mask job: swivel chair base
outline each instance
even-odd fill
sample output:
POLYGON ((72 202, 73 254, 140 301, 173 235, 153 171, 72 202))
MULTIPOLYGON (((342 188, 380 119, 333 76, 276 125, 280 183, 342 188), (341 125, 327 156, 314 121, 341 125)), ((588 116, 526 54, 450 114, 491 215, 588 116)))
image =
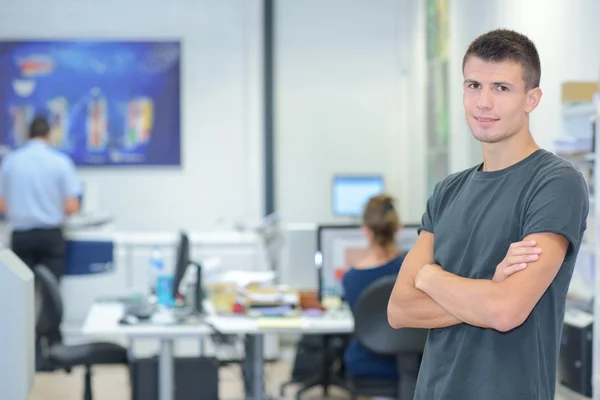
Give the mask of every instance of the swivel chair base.
MULTIPOLYGON (((327 378, 320 376, 316 376, 304 382, 303 383, 301 388, 297 391, 296 396, 296 400, 300 400, 303 393, 312 388, 318 386, 323 386, 323 397, 327 397, 329 394, 329 387, 334 386, 342 389, 346 391, 351 394, 353 393, 352 389, 349 386, 344 380, 338 377, 332 375, 327 378)), ((284 395, 282 389, 282 398, 284 395)))
POLYGON ((323 362, 321 370, 315 375, 301 382, 290 381, 282 385, 280 389, 281 395, 283 398, 285 389, 289 385, 298 383, 301 385, 296 394, 296 399, 300 400, 303 393, 312 388, 318 386, 323 386, 323 396, 327 397, 329 393, 329 387, 334 386, 342 389, 352 394, 352 390, 344 378, 335 375, 331 369, 331 362, 328 350, 330 346, 331 340, 340 335, 323 335, 323 362))

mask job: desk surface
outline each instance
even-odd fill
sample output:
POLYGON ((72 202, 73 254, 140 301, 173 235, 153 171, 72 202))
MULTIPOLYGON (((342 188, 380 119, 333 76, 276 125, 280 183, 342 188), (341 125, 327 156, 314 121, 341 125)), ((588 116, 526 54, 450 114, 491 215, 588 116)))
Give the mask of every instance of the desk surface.
POLYGON ((82 327, 82 333, 87 335, 98 336, 124 335, 130 337, 162 337, 167 338, 197 336, 213 333, 213 329, 208 324, 198 323, 160 324, 148 322, 143 322, 133 325, 125 325, 119 323, 124 311, 124 305, 119 303, 95 303, 91 308, 82 327))
POLYGON ((354 326, 353 318, 349 312, 340 312, 311 317, 307 316, 303 316, 295 318, 278 318, 270 317, 256 318, 244 316, 212 316, 207 318, 207 321, 219 331, 224 334, 280 334, 299 333, 308 334, 349 333, 353 332, 354 326))
POLYGON ((124 325, 119 323, 124 311, 124 305, 117 303, 95 303, 90 310, 82 329, 82 334, 94 336, 103 336, 124 335, 130 337, 176 338, 181 337, 200 336, 214 333, 215 329, 224 334, 282 334, 287 333, 322 334, 351 333, 354 328, 353 318, 348 311, 335 312, 313 317, 305 316, 294 318, 275 318, 271 317, 257 318, 242 316, 220 316, 216 315, 208 316, 205 321, 190 323, 158 324, 145 321, 135 325, 124 325))

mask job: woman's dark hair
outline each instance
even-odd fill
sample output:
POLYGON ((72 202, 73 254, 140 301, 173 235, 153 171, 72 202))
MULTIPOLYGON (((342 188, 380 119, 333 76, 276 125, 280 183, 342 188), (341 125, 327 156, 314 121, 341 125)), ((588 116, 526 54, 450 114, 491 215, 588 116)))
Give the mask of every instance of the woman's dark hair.
POLYGON ((400 218, 394 206, 394 198, 386 194, 382 194, 373 197, 368 201, 363 214, 363 225, 373 232, 373 239, 379 246, 386 246, 395 242, 395 237, 400 225, 400 218))

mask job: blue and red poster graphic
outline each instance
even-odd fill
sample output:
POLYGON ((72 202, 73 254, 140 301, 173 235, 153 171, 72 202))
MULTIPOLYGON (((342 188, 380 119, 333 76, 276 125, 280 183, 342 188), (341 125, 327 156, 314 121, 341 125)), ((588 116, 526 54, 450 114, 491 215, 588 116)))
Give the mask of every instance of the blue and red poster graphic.
POLYGON ((11 150, 27 141, 29 123, 36 114, 47 117, 51 126, 51 141, 53 146, 69 155, 77 166, 131 165, 180 165, 180 65, 181 47, 179 42, 105 41, 79 41, 0 41, 0 144, 11 150))

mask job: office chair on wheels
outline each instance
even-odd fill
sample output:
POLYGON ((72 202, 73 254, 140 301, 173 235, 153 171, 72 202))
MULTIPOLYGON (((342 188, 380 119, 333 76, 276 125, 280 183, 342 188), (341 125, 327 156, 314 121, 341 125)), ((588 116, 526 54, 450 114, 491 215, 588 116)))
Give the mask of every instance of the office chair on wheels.
POLYGON ((69 373, 74 366, 84 366, 86 370, 84 384, 84 400, 92 400, 92 374, 91 369, 93 365, 108 364, 128 364, 128 358, 127 349, 116 344, 103 342, 96 342, 77 345, 64 345, 57 339, 63 315, 63 306, 57 279, 46 266, 36 266, 34 270, 36 285, 36 337, 41 338, 51 338, 47 354, 47 359, 53 367, 65 369, 69 373))
POLYGON ((356 400, 357 396, 371 396, 391 397, 400 400, 413 400, 418 374, 427 336, 429 330, 409 328, 393 329, 389 324, 387 314, 387 307, 396 279, 393 275, 378 280, 365 289, 359 298, 353 311, 355 330, 355 336, 364 347, 376 354, 395 356, 399 377, 397 381, 381 381, 353 378, 348 379, 351 385, 352 399, 356 400))
POLYGON ((350 392, 347 384, 344 378, 337 373, 334 369, 336 362, 342 360, 343 356, 343 352, 346 345, 345 335, 337 334, 315 335, 305 335, 298 344, 296 357, 292 374, 291 380, 280 385, 280 395, 284 397, 286 388, 291 385, 299 384, 296 394, 296 400, 300 400, 304 392, 317 386, 323 386, 323 396, 327 398, 330 387, 334 386, 350 392))

